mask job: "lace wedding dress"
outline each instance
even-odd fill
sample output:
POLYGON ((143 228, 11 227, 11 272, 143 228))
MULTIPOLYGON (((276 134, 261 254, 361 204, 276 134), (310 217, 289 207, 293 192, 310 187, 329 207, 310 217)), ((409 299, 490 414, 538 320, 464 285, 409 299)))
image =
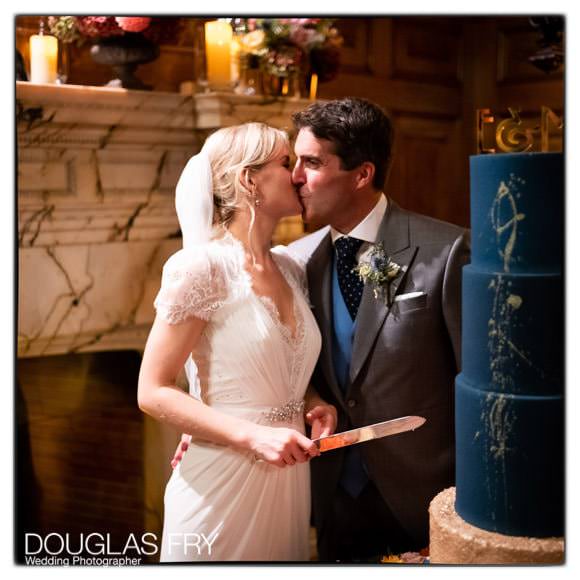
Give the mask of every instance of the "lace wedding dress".
MULTIPOLYGON (((272 249, 272 256, 292 290, 294 302, 295 335, 281 322, 275 305, 270 299, 258 295, 253 291, 250 277, 244 268, 244 249, 237 239, 228 233, 206 245, 182 250, 171 256, 164 267, 161 288, 155 302, 157 313, 172 325, 193 316, 208 320, 208 324, 186 367, 192 395, 221 412, 271 427, 288 427, 304 432, 303 397, 320 351, 321 337, 306 298, 305 273, 282 245, 272 249)), ((308 462, 280 469, 265 462, 256 462, 253 455, 208 442, 194 439, 167 484, 161 561, 297 561, 309 559, 310 476, 308 462)))

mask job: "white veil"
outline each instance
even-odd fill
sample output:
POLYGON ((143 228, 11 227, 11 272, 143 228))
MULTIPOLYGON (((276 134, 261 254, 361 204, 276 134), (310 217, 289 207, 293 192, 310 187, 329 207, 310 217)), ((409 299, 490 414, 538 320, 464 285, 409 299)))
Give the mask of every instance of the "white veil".
POLYGON ((179 179, 176 190, 175 206, 183 238, 183 247, 187 248, 193 245, 207 242, 211 239, 214 206, 213 201, 213 186, 210 160, 203 148, 198 154, 190 158, 179 179))
MULTIPOLYGON (((190 158, 182 172, 176 187, 175 203, 178 220, 181 228, 184 248, 190 248, 196 245, 207 243, 211 238, 213 218, 213 184, 210 160, 203 148, 198 154, 190 158)), ((184 367, 189 384, 190 395, 201 401, 201 387, 195 363, 189 355, 184 367)))

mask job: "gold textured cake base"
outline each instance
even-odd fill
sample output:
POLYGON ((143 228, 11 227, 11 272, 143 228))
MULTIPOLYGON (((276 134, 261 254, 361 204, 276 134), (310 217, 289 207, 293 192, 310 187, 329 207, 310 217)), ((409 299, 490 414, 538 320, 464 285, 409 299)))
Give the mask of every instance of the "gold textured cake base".
POLYGON ((536 538, 509 536, 480 529, 464 521, 455 511, 455 486, 443 491, 434 498, 429 506, 430 522, 430 564, 527 564, 531 563, 552 564, 561 564, 564 560, 564 538, 536 538))

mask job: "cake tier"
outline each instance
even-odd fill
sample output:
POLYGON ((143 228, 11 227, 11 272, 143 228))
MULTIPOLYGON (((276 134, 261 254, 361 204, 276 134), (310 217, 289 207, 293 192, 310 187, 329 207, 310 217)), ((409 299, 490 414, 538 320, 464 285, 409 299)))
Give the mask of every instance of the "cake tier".
POLYGON ((534 275, 490 273, 482 271, 472 265, 463 268, 462 301, 463 306, 462 325, 462 372, 469 381, 483 390, 514 394, 547 395, 561 394, 563 390, 564 331, 563 326, 563 284, 560 275, 539 274, 534 275))
POLYGON ((563 409, 563 396, 538 396, 509 395, 482 390, 476 385, 470 384, 461 373, 456 380, 456 460, 457 512, 468 522, 483 529, 509 535, 543 537, 563 535, 564 454, 563 409))
POLYGON ((520 153, 512 154, 471 156, 470 161, 472 249, 472 265, 491 271, 508 272, 538 272, 549 273, 561 271, 563 256, 563 157, 561 153, 520 153))
POLYGON ((530 563, 547 564, 559 564, 564 562, 564 538, 535 538, 531 537, 509 536, 482 530, 464 521, 455 511, 455 488, 448 488, 436 496, 432 501, 429 508, 430 520, 430 563, 435 564, 526 564, 530 563))

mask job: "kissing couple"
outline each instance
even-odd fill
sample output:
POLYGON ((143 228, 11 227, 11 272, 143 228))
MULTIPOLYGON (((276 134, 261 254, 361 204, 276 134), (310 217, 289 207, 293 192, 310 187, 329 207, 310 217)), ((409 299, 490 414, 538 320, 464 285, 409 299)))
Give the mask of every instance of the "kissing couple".
POLYGON ((145 349, 139 377, 138 404, 143 411, 185 433, 175 457, 174 470, 166 488, 161 561, 308 561, 311 510, 317 533, 318 561, 367 562, 384 555, 419 550, 428 545, 428 503, 439 491, 454 484, 453 384, 460 365, 460 325, 461 267, 469 261, 469 239, 466 229, 401 209, 384 191, 392 154, 393 123, 378 105, 360 98, 316 102, 292 117, 298 134, 293 145, 296 162, 292 167, 289 137, 283 132, 258 122, 216 130, 186 165, 176 189, 176 206, 185 246, 167 260, 155 304, 156 316, 145 349), (417 414, 428 419, 421 429, 321 454, 314 439, 401 416, 417 414), (272 236, 279 219, 301 213, 305 223, 328 224, 288 246, 271 247, 272 236), (203 534, 212 549, 202 550, 184 540, 188 534, 203 534), (184 366, 189 383, 189 394, 176 387, 176 377, 184 366))

